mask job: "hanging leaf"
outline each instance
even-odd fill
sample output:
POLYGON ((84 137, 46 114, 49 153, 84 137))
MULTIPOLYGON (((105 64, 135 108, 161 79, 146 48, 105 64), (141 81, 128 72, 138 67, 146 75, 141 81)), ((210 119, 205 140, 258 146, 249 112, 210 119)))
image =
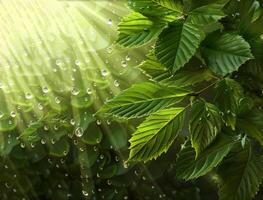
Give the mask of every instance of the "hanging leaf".
POLYGON ((197 8, 193 10, 189 13, 189 17, 187 18, 191 23, 201 25, 208 25, 216 22, 220 19, 224 17, 225 15, 222 9, 225 6, 222 4, 215 3, 213 4, 208 4, 197 8))
POLYGON ((156 43, 155 53, 157 58, 162 64, 173 72, 176 72, 186 64, 196 52, 201 40, 200 30, 194 25, 190 23, 185 23, 178 21, 173 23, 170 27, 164 30, 160 35, 156 43))
POLYGON ((207 37, 202 46, 203 48, 203 54, 209 68, 214 72, 218 74, 223 76, 238 70, 239 67, 247 61, 253 58, 252 54, 251 54, 249 45, 242 37, 238 35, 225 33, 226 34, 222 34, 215 33, 207 37))
POLYGON ((219 109, 214 105, 206 102, 203 100, 198 100, 193 103, 190 114, 190 117, 189 128, 191 136, 191 142, 196 152, 196 157, 198 157, 201 152, 214 141, 216 137, 221 130, 222 122, 221 117, 219 113, 219 109))
POLYGON ((129 160, 138 160, 146 161, 150 160, 154 158, 155 159, 163 153, 167 151, 175 139, 182 130, 184 123, 185 108, 172 108, 168 109, 164 109, 152 114, 141 124, 139 126, 136 132, 132 136, 130 140, 131 145, 130 150, 129 160))
POLYGON ((244 131, 246 134, 254 138, 262 145, 263 145, 263 115, 261 111, 253 109, 255 110, 250 110, 242 115, 241 117, 237 118, 237 127, 244 131))
POLYGON ((211 146, 210 146, 206 149, 196 158, 196 156, 195 149, 191 147, 191 143, 189 139, 182 147, 181 150, 178 155, 178 157, 176 163, 177 168, 176 172, 176 176, 178 177, 186 180, 195 179, 206 174, 219 164, 228 153, 229 153, 233 146, 237 141, 232 137, 227 136, 222 134, 222 135, 213 142, 211 146))
POLYGON ((252 199, 259 190, 259 185, 261 184, 263 176, 263 167, 262 169, 263 162, 262 157, 259 153, 252 149, 252 147, 248 144, 245 149, 239 149, 239 151, 231 154, 226 158, 220 167, 218 172, 220 177, 219 198, 221 200, 245 200, 252 199))
POLYGON ((52 144, 52 143, 48 145, 50 155, 58 157, 63 157, 67 155, 70 149, 70 146, 67 140, 67 138, 63 138, 59 140, 54 144, 52 144))
POLYGON ((225 78, 216 85, 216 92, 214 101, 215 103, 223 113, 223 117, 227 125, 231 127, 234 131, 236 122, 236 117, 239 111, 239 105, 241 101, 244 97, 243 90, 241 86, 239 83, 231 79, 227 78, 225 78))

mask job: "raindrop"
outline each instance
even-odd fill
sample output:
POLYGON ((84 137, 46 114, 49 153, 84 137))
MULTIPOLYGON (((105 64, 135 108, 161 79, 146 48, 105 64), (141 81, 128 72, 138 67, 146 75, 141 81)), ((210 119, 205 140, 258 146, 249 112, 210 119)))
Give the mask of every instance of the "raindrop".
POLYGON ((21 142, 20 145, 21 148, 25 148, 25 143, 21 142))
POLYGON ((92 90, 89 88, 88 87, 86 91, 87 93, 88 94, 92 94, 92 90))
POLYGON ((49 129, 48 125, 44 125, 44 130, 46 131, 50 130, 49 129))
POLYGON ((72 119, 71 118, 70 123, 73 127, 75 125, 75 121, 76 120, 72 119))
POLYGON ((25 98, 28 99, 28 100, 33 98, 33 95, 31 93, 27 92, 25 95, 25 98))
POLYGON ((130 61, 131 60, 131 56, 128 54, 125 58, 126 61, 130 61))
POLYGON ((43 105, 40 103, 38 103, 38 108, 39 110, 43 110, 43 105))
POLYGON ((74 87, 72 87, 71 92, 72 95, 77 96, 80 92, 78 88, 74 87))
POLYGON ((83 190, 82 189, 82 194, 87 197, 88 195, 89 197, 89 193, 87 191, 83 190))
POLYGON ((58 104, 62 103, 60 102, 62 101, 58 98, 60 97, 55 97, 55 102, 58 104))
POLYGON ((75 129, 75 135, 78 137, 82 137, 84 132, 82 127, 79 127, 75 129))
POLYGON ((110 185, 112 184, 111 180, 107 180, 107 184, 110 185))
POLYGON ((125 68, 126 68, 128 64, 127 63, 127 62, 123 60, 122 62, 121 60, 121 66, 125 68))
POLYGON ((49 88, 47 86, 43 86, 42 88, 42 92, 45 94, 47 94, 49 92, 49 88))
POLYGON ((108 71, 106 69, 102 69, 101 72, 102 76, 105 77, 108 75, 108 71))
POLYGON ((35 146, 32 142, 30 146, 32 147, 30 148, 32 148, 36 147, 35 146))
POLYGON ((15 118, 16 116, 16 112, 15 111, 11 111, 10 114, 11 117, 15 118))
POLYGON ((101 125, 101 120, 98 119, 96 122, 97 125, 101 125))
POLYGON ((111 27, 112 23, 112 19, 108 19, 108 23, 107 21, 108 25, 110 25, 111 27))
POLYGON ((125 161, 123 164, 124 169, 125 168, 128 168, 128 163, 125 161))
POLYGON ((115 87, 119 87, 120 84, 118 80, 116 80, 115 79, 114 84, 115 87))
POLYGON ((111 46, 107 48, 107 53, 110 54, 113 52, 113 48, 111 46))
POLYGON ((41 144, 44 144, 42 145, 46 144, 45 138, 44 140, 42 137, 41 142, 41 144))

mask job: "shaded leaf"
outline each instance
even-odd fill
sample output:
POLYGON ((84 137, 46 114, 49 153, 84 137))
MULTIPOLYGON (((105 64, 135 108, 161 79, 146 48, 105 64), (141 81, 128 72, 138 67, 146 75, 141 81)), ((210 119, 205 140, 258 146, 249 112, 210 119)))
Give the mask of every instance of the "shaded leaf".
POLYGON ((218 138, 206 149, 196 158, 196 156, 195 149, 191 147, 191 143, 189 139, 182 147, 181 150, 178 155, 178 157, 176 163, 177 168, 176 175, 178 177, 186 180, 195 179, 206 174, 219 164, 223 159, 230 151, 233 146, 236 142, 233 137, 231 137, 224 135, 222 135, 218 138))
POLYGON ((216 73, 223 76, 238 70, 238 68, 248 60, 252 59, 253 57, 250 51, 250 46, 241 36, 233 34, 221 34, 215 33, 217 34, 212 34, 206 39, 203 44, 203 54, 209 68, 216 73))
POLYGON ((263 175, 263 169, 262 167, 263 163, 262 156, 258 152, 254 151, 249 144, 246 148, 234 153, 229 155, 224 161, 220 167, 218 172, 221 179, 219 190, 219 200, 247 200, 253 198, 259 189, 259 185, 261 184, 263 175))
POLYGON ((189 130, 191 135, 191 142, 196 152, 196 157, 198 157, 201 152, 214 141, 216 137, 221 130, 222 122, 221 117, 219 113, 219 109, 214 105, 206 102, 203 100, 198 100, 193 103, 190 114, 189 130))

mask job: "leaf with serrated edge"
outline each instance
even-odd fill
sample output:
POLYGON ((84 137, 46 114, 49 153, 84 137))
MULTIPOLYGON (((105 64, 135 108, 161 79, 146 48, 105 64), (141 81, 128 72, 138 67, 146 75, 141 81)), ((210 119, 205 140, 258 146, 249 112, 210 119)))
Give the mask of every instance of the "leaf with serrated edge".
POLYGON ((189 139, 182 147, 181 150, 178 155, 178 157, 176 163, 176 176, 179 178, 185 179, 186 180, 195 179, 206 174, 219 164, 223 159, 230 151, 233 146, 236 142, 236 140, 232 137, 227 136, 222 134, 222 135, 213 142, 211 146, 210 146, 196 158, 195 157, 195 150, 191 147, 191 143, 189 139))
POLYGON ((203 100, 196 100, 193 104, 191 109, 190 116, 189 128, 191 136, 191 142, 196 152, 196 156, 198 156, 206 147, 212 143, 218 134, 221 130, 222 122, 221 117, 219 113, 219 109, 214 105, 206 102, 203 100))
POLYGON ((111 116, 126 118, 133 118, 146 116, 158 110, 169 107, 183 100, 186 95, 191 91, 183 89, 171 88, 164 87, 155 83, 149 82, 143 82, 145 83, 135 84, 132 87, 125 90, 108 102, 101 108, 99 112, 103 112, 111 116))
POLYGON ((253 57, 250 51, 250 47, 248 43, 240 36, 235 34, 223 34, 215 33, 207 37, 203 44, 203 55, 206 61, 209 68, 214 72, 218 74, 223 76, 238 70, 239 67, 247 61, 253 58, 253 57))
POLYGON ((227 157, 220 167, 218 173, 220 178, 219 195, 219 200, 245 200, 252 199, 259 190, 259 185, 261 184, 263 176, 263 161, 262 157, 259 153, 252 149, 252 147, 249 143, 244 149, 240 149, 240 152, 234 152, 227 157))
POLYGON ((184 122, 185 108, 172 108, 168 109, 164 109, 152 114, 140 125, 135 133, 134 132, 130 141, 131 145, 130 146, 130 152, 129 159, 131 160, 144 161, 148 161, 152 159, 155 159, 163 153, 167 151, 175 139, 182 130, 184 122))
POLYGON ((161 33, 156 43, 155 53, 157 58, 162 64, 173 72, 177 71, 181 68, 192 58, 196 51, 199 46, 201 39, 200 30, 194 25, 190 23, 185 23, 178 21, 172 25, 161 33))

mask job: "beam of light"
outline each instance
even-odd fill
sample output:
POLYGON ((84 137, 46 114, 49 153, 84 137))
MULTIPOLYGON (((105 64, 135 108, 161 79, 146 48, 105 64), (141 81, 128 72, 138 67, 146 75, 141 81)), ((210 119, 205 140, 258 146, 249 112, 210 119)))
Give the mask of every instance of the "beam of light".
MULTIPOLYGON (((12 148, 18 148, 28 152, 42 144, 47 149, 56 145, 60 138, 66 135, 70 138, 70 145, 75 145, 79 151, 77 157, 81 167, 81 178, 86 180, 87 184, 83 184, 83 195, 86 196, 94 192, 91 186, 93 182, 90 169, 85 167, 85 161, 89 159, 87 153, 91 149, 75 134, 82 134, 83 129, 81 120, 89 120, 93 119, 92 123, 96 123, 99 130, 110 136, 115 133, 109 122, 102 119, 95 119, 93 115, 103 103, 134 82, 142 80, 137 70, 133 69, 142 59, 141 53, 144 49, 133 51, 127 51, 115 46, 116 32, 117 24, 121 17, 129 12, 126 8, 123 1, 67 1, 45 0, 9 0, 0 2, 0 99, 0 149, 4 151, 0 157, 8 157, 8 145, 12 144, 12 148), (30 131, 34 129, 37 125, 33 136, 30 131)), ((26 195, 23 189, 23 183, 19 183, 17 190, 26 195)), ((34 189, 33 183, 28 180, 34 196, 36 198, 37 193, 34 189)), ((92 151, 98 151, 101 147, 99 143, 93 147, 92 151)), ((119 154, 121 161, 128 158, 116 150, 119 154)), ((57 167, 49 156, 48 163, 57 167)), ((9 160, 9 164, 14 169, 16 164, 9 160)), ((8 195, 2 193, 3 200, 8 195)), ((112 141, 113 146, 118 141, 112 141)), ((71 153, 65 151, 65 156, 71 153)))

